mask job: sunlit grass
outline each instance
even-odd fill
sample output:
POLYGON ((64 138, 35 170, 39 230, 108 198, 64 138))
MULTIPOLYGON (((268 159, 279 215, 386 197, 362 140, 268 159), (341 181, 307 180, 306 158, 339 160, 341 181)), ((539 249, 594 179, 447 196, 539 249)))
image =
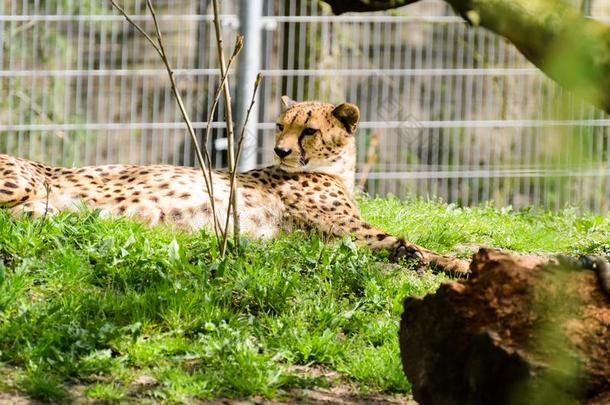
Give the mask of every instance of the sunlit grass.
MULTIPOLYGON (((151 229, 123 219, 100 219, 95 212, 51 217, 45 221, 13 220, 0 211, 0 369, 17 370, 0 386, 0 390, 18 390, 36 399, 63 401, 75 384, 85 387, 84 396, 95 400, 121 401, 131 396, 174 402, 217 397, 279 396, 287 389, 330 385, 328 378, 304 374, 301 368, 318 367, 338 373, 341 379, 364 392, 406 393, 410 389, 399 364, 397 333, 402 299, 407 295, 422 295, 435 290, 446 277, 432 274, 418 275, 401 266, 389 266, 380 258, 346 240, 326 246, 317 237, 296 233, 268 243, 246 242, 240 255, 219 259, 214 238, 205 234, 189 235, 161 228, 151 229), (156 383, 134 389, 134 380, 146 375, 156 383)), ((376 225, 438 251, 468 251, 481 244, 527 252, 608 252, 610 221, 604 216, 581 214, 572 208, 556 214, 533 210, 513 212, 485 208, 463 209, 433 202, 366 199, 361 200, 363 215, 376 225)))

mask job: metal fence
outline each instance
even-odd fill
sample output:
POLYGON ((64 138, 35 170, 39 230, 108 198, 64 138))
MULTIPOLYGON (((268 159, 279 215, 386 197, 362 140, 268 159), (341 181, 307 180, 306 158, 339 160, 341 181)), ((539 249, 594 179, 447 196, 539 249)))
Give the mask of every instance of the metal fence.
MULTIPOLYGON (((497 205, 561 207, 570 202, 598 211, 608 210, 610 182, 609 118, 600 111, 565 94, 522 57, 510 44, 489 32, 469 27, 441 1, 425 1, 388 13, 331 15, 327 6, 316 1, 296 0, 222 1, 222 20, 227 54, 237 31, 246 30, 247 53, 231 79, 237 112, 244 103, 252 74, 259 66, 264 76, 245 165, 268 165, 272 156, 274 123, 283 93, 297 100, 316 99, 332 102, 352 101, 360 106, 363 116, 358 136, 358 169, 367 173, 364 188, 371 194, 435 196, 467 206, 492 201, 497 205)), ((106 1, 48 0, 0 0, 0 152, 63 165, 115 163, 146 163, 194 164, 193 152, 162 67, 153 49, 114 12, 106 1)), ((219 77, 209 0, 156 0, 156 7, 180 88, 198 133, 201 137, 219 77)), ((222 107, 215 118, 212 147, 217 167, 224 166, 222 107)), ((152 23, 143 0, 121 1, 136 20, 152 33, 152 23)), ((610 14, 610 1, 585 1, 586 12, 598 19, 610 14)))

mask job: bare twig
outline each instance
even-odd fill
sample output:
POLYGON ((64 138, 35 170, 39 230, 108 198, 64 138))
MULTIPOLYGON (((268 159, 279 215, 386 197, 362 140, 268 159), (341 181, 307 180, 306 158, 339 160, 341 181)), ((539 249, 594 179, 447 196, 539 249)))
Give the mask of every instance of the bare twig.
MULTIPOLYGON (((139 26, 114 0, 110 0, 113 7, 119 11, 124 17, 153 47, 160 57, 164 64, 170 80, 172 92, 185 122, 195 150, 197 159, 201 168, 210 200, 214 225, 214 230, 220 249, 221 257, 225 254, 228 235, 229 219, 232 212, 234 228, 235 246, 239 246, 239 215, 237 209, 236 177, 237 165, 243 144, 245 125, 241 132, 236 157, 234 145, 234 131, 232 118, 231 101, 228 79, 230 67, 243 47, 243 36, 237 36, 235 47, 229 61, 225 63, 219 15, 219 7, 218 0, 213 0, 214 12, 214 23, 217 42, 221 79, 209 116, 202 148, 199 144, 193 127, 176 84, 174 72, 169 62, 165 46, 152 1, 147 0, 147 6, 151 14, 155 28, 156 41, 139 26), (221 94, 224 94, 225 110, 225 119, 227 131, 227 151, 230 182, 230 191, 225 224, 224 228, 220 226, 219 219, 216 212, 211 159, 207 146, 211 129, 212 122, 221 94)), ((261 78, 259 74, 256 82, 251 104, 246 117, 247 124, 261 78)))
MULTIPOLYGON (((212 176, 211 160, 207 146, 214 116, 220 97, 224 90, 225 83, 226 83, 231 65, 243 47, 243 36, 239 35, 236 38, 235 46, 232 54, 227 64, 227 68, 221 78, 221 80, 216 92, 212 106, 208 116, 208 122, 207 120, 206 130, 203 142, 206 146, 204 150, 208 165, 208 175, 211 180, 212 176)), ((228 225, 223 228, 215 221, 215 227, 219 227, 220 232, 224 241, 228 230, 228 225)), ((212 191, 213 193, 213 182, 211 182, 212 191)), ((230 214, 227 210, 227 216, 230 214)), ((223 251, 221 255, 225 255, 223 251)), ((228 206, 229 207, 231 206, 230 202, 228 206)))
MULTIPOLYGON (((113 7, 117 9, 130 24, 139 32, 140 32, 153 47, 159 55, 165 66, 170 80, 172 92, 176 100, 189 134, 193 143, 197 159, 203 174, 204 180, 209 196, 214 223, 214 230, 218 244, 220 244, 220 236, 218 230, 218 220, 215 208, 212 181, 212 179, 207 177, 205 162, 193 127, 176 84, 175 80, 175 76, 167 57, 162 36, 151 0, 147 0, 147 5, 154 22, 157 42, 156 42, 134 21, 129 16, 114 0, 110 0, 113 7)), ((207 144, 203 146, 207 150, 207 144)))
MULTIPOLYGON (((200 146, 197 140, 195 132, 176 85, 174 73, 167 57, 162 36, 151 0, 147 0, 147 5, 153 19, 158 43, 162 59, 166 67, 170 79, 172 91, 175 97, 190 135, 195 148, 197 158, 201 168, 208 193, 213 217, 214 227, 214 231, 218 242, 220 242, 220 236, 218 232, 218 221, 214 199, 213 184, 211 176, 206 179, 205 170, 205 165, 200 146)), ((204 149, 207 149, 207 145, 204 145, 204 149)))
MULTIPOLYGON (((237 167, 241 154, 245 137, 245 132, 252 108, 255 104, 256 96, 262 77, 261 73, 259 73, 256 78, 250 104, 241 130, 237 148, 236 156, 233 167, 231 168, 230 175, 230 182, 229 201, 233 201, 233 196, 236 192, 237 185, 236 183, 237 167)), ((226 220, 224 230, 228 229, 231 205, 229 205, 227 212, 226 220)), ((227 238, 227 234, 223 235, 222 246, 223 250, 226 250, 227 238)), ((239 227, 239 221, 234 226, 234 233, 239 237, 240 230, 239 227)), ((237 211, 235 207, 233 211, 237 211)))
POLYGON ((224 74, 221 76, 221 80, 219 85, 215 94, 214 100, 211 108, 211 112, 208 117, 208 121, 206 127, 206 132, 204 140, 206 141, 209 139, 209 135, 211 128, 213 118, 213 114, 217 107, 220 96, 223 92, 225 87, 225 83, 227 82, 229 70, 234 60, 237 56, 243 47, 243 36, 239 35, 236 37, 236 41, 233 52, 227 64, 227 67, 224 74))
POLYGON ((117 9, 132 26, 145 37, 145 38, 153 47, 157 52, 162 59, 164 57, 162 52, 160 48, 154 40, 134 21, 130 17, 114 0, 110 0, 113 7, 117 9))
MULTIPOLYGON (((233 125, 230 92, 228 78, 224 84, 225 119, 227 131, 227 158, 230 177, 235 164, 233 130, 233 125)), ((219 5, 218 0, 213 0, 214 22, 221 76, 224 77, 227 71, 224 56, 219 14, 219 5)), ((233 209, 234 237, 236 249, 239 245, 239 215, 237 209, 237 193, 233 192, 228 205, 227 215, 230 215, 231 205, 233 209)), ((224 256, 226 244, 221 249, 221 256, 224 256)))

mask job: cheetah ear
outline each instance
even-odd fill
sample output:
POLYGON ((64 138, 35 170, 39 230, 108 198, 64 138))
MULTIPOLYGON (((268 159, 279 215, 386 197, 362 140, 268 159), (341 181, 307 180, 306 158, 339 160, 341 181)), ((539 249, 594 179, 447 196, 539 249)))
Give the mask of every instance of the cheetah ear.
POLYGON ((281 97, 282 111, 283 112, 284 112, 296 104, 298 103, 290 98, 289 96, 285 95, 281 97))
POLYGON ((332 115, 342 122, 347 132, 351 134, 354 134, 357 128, 359 122, 360 116, 359 108, 355 105, 350 103, 344 103, 335 107, 333 111, 332 110, 332 115))

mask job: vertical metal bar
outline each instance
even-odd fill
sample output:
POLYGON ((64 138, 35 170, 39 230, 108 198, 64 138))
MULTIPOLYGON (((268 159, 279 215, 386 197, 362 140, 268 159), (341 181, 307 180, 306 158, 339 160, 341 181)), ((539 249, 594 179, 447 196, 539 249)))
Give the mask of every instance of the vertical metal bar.
MULTIPOLYGON (((260 70, 262 50, 261 42, 262 30, 262 0, 240 1, 239 16, 241 33, 244 37, 244 47, 240 55, 236 84, 237 88, 235 101, 236 107, 236 112, 235 120, 239 128, 243 126, 253 91, 256 76, 260 70)), ((253 169, 256 165, 256 150, 258 142, 258 101, 254 106, 244 132, 246 137, 243 147, 239 169, 243 171, 253 169)))
MULTIPOLYGON (((462 147, 462 128, 453 128, 452 133, 451 152, 452 156, 451 171, 455 171, 460 170, 460 150, 462 147)), ((458 75, 455 80, 456 85, 455 120, 464 119, 463 95, 464 91, 464 75, 458 75)), ((457 49, 453 67, 458 68, 462 66, 464 58, 464 32, 465 28, 463 24, 457 25, 457 24, 452 27, 456 32, 456 36, 459 40, 460 45, 457 49)), ((451 189, 449 202, 456 202, 459 198, 459 191, 460 179, 452 177, 450 181, 451 189)))
MULTIPOLYGON (((306 69, 306 62, 305 58, 307 45, 305 37, 308 24, 304 19, 298 22, 298 37, 296 44, 298 43, 298 49, 297 64, 296 69, 306 69)), ((309 75, 300 75, 296 78, 297 94, 298 99, 305 99, 307 96, 304 90, 304 81, 310 78, 309 75)), ((298 10, 295 6, 295 15, 300 17, 306 15, 305 1, 297 1, 295 5, 299 5, 298 10)))
MULTIPOLYGON (((108 77, 98 77, 98 87, 96 103, 97 107, 96 122, 103 122, 102 118, 104 115, 105 99, 112 97, 112 93, 109 92, 110 90, 108 77)), ((106 52, 108 48, 107 35, 107 31, 108 25, 114 23, 105 23, 101 25, 99 35, 100 41, 98 45, 99 63, 99 69, 108 69, 106 61, 106 52)), ((100 150, 102 147, 102 131, 93 131, 95 142, 86 142, 89 143, 95 143, 95 148, 90 155, 86 156, 88 160, 87 164, 99 164, 100 150)), ((76 98, 81 95, 76 94, 76 98)))
MULTIPOLYGON (((441 133, 442 141, 442 145, 441 158, 439 162, 439 168, 443 171, 447 171, 449 166, 449 162, 451 151, 450 147, 452 138, 451 129, 443 129, 441 133)), ((446 79, 446 86, 443 90, 442 105, 455 105, 455 97, 456 91, 455 86, 454 75, 449 75, 446 79)), ((454 64, 454 55, 453 46, 449 46, 447 50, 446 46, 443 53, 443 66, 453 68, 454 64)), ((446 201, 449 201, 449 179, 447 177, 438 180, 440 191, 439 195, 446 201)), ((445 33, 444 37, 446 44, 455 44, 455 33, 454 24, 447 24, 445 27, 445 33)), ((454 119, 455 110, 443 107, 443 111, 442 118, 450 120, 454 119)))
MULTIPOLYGON (((58 132, 47 132, 44 141, 47 153, 51 156, 45 156, 44 160, 52 165, 56 165, 61 162, 60 145, 61 139, 58 132)), ((49 92, 52 91, 53 78, 43 77, 41 83, 41 110, 49 117, 49 104, 53 102, 51 93, 49 92)), ((45 21, 43 27, 43 37, 48 37, 52 29, 52 23, 48 21, 45 21)), ((48 15, 51 13, 51 5, 46 1, 44 13, 48 15)))
MULTIPOLYGON (((294 24, 295 23, 289 22, 285 24, 288 33, 284 33, 283 41, 287 41, 288 45, 291 49, 294 49, 294 45, 298 40, 296 36, 294 24)), ((285 81, 286 85, 286 91, 291 98, 295 99, 299 96, 296 94, 290 94, 294 92, 293 80, 293 76, 288 76, 285 81)), ((293 69, 297 68, 294 62, 294 52, 288 51, 288 55, 284 55, 284 59, 287 60, 286 67, 288 69, 293 69)), ((295 0, 290 0, 287 8, 286 15, 292 15, 292 10, 296 10, 295 0)))
MULTIPOLYGON (((499 197, 497 192, 504 182, 504 176, 500 177, 496 175, 496 168, 499 163, 497 159, 497 153, 498 147, 495 142, 485 138, 483 141, 487 145, 488 153, 486 164, 485 173, 487 177, 487 182, 485 183, 484 198, 486 202, 493 200, 496 204, 500 203, 495 199, 499 197)), ((498 119, 492 100, 497 102, 501 100, 494 100, 494 76, 487 76, 483 85, 483 99, 481 101, 485 108, 485 116, 489 119, 498 119)), ((484 33, 487 39, 486 44, 486 66, 496 66, 496 37, 490 34, 484 33)), ((502 139, 503 145, 507 144, 507 139, 502 139)), ((482 136, 489 136, 489 133, 482 136)))
MULTIPOLYGON (((464 128, 463 136, 460 147, 462 153, 463 163, 464 167, 470 171, 476 167, 472 164, 472 137, 471 128, 464 128)), ((465 103, 464 110, 464 119, 476 119, 472 106, 473 102, 472 88, 473 86, 473 78, 466 75, 465 80, 464 99, 465 103)), ((474 204, 478 204, 477 193, 472 191, 472 186, 473 180, 466 178, 461 183, 461 202, 465 205, 474 204), (470 198, 474 194, 475 198, 470 198)), ((467 46, 467 52, 463 67, 469 68, 473 68, 474 34, 473 30, 466 30, 465 34, 467 46)))
MULTIPOLYGON (((363 103, 360 107, 363 112, 364 116, 372 117, 370 103, 370 99, 369 92, 374 76, 372 77, 364 78, 363 83, 363 87, 361 99, 362 99, 363 103), (370 104, 364 104, 365 102, 370 104)), ((363 36, 362 51, 362 55, 369 55, 371 43, 369 43, 370 35, 370 30, 371 24, 367 22, 361 22, 363 23, 358 23, 363 36)), ((369 194, 375 195, 380 193, 380 187, 381 181, 377 181, 375 182, 369 182, 369 186, 368 188, 369 194), (374 187, 370 185, 374 183, 374 187)), ((365 149, 365 141, 364 137, 360 137, 360 142, 358 146, 363 152, 365 149)), ((333 38, 336 38, 337 24, 332 25, 333 32, 329 35, 333 38)), ((383 171, 384 169, 384 165, 381 163, 377 166, 383 171)), ((376 131, 373 128, 371 132, 376 131)), ((380 159, 381 162, 384 160, 380 159)))
MULTIPOLYGON (((94 104, 93 100, 95 97, 95 82, 97 81, 98 84, 97 91, 101 91, 99 84, 102 82, 100 78, 93 77, 93 75, 87 75, 87 93, 84 99, 84 105, 86 112, 86 122, 96 122, 98 119, 94 112, 94 104)), ((95 64, 95 53, 96 27, 94 23, 90 21, 88 24, 89 26, 88 32, 87 65, 87 69, 89 72, 93 71, 95 64)), ((80 158, 79 148, 83 141, 80 138, 81 134, 75 134, 75 148, 76 163, 79 165, 86 164, 91 152, 90 147, 95 141, 88 139, 84 140, 85 151, 84 156, 80 158)), ((83 135, 88 138, 97 135, 95 131, 87 132, 83 135)), ((80 94, 76 94, 72 96, 77 100, 77 106, 80 94)), ((91 6, 90 10, 91 14, 93 10, 91 6)), ((80 60, 81 55, 79 55, 80 60)))
MULTIPOLYGON (((275 120, 281 94, 278 94, 281 90, 278 83, 281 83, 281 78, 277 77, 266 77, 261 84, 260 93, 258 99, 261 100, 260 104, 260 110, 257 118, 261 118, 263 122, 275 120)), ((263 32, 263 38, 262 45, 264 52, 264 56, 261 62, 261 69, 279 69, 277 53, 282 46, 278 44, 280 37, 278 34, 281 27, 276 21, 277 27, 275 30, 267 29, 263 32)), ((273 137, 266 135, 274 133, 268 130, 260 130, 261 138, 257 148, 257 166, 265 165, 271 161, 271 156, 273 137)), ((273 13, 273 1, 268 2, 267 14, 273 13)))
MULTIPOLYGON (((198 21, 194 21, 184 25, 183 26, 178 18, 175 22, 176 28, 182 37, 178 43, 185 44, 179 48, 186 48, 186 53, 183 49, 178 53, 184 57, 178 59, 176 68, 193 68, 195 65, 195 57, 197 56, 198 42, 198 21)), ((192 76, 181 79, 189 83, 184 99, 185 105, 189 110, 189 114, 194 122, 199 121, 199 115, 196 103, 198 86, 197 76, 192 76)), ((184 130, 182 136, 176 142, 182 143, 182 156, 179 164, 186 164, 193 155, 192 143, 184 130)), ((149 132, 143 132, 140 144, 142 157, 146 154, 146 148, 149 143, 149 132)), ((198 2, 187 2, 188 8, 183 12, 193 15, 198 15, 198 2)), ((148 94, 148 86, 144 82, 143 88, 148 94)), ((196 134, 200 131, 195 130, 196 134)))
MULTIPOLYGON (((0 21, 0 70, 7 70, 4 60, 5 56, 4 52, 5 46, 8 47, 10 43, 10 39, 5 44, 5 39, 8 33, 4 21, 0 21)), ((6 96, 6 91, 10 89, 3 90, 4 84, 10 80, 4 78, 0 80, 0 96, 3 100, 6 96)), ((0 0, 0 15, 6 15, 5 4, 6 2, 0 0)), ((0 150, 3 153, 9 152, 2 147, 4 143, 2 139, 0 138, 0 150)), ((7 138, 8 134, 2 133, 0 131, 0 137, 7 138)))
MULTIPOLYGON (((14 88, 15 84, 18 80, 8 76, 7 81, 8 98, 7 105, 7 123, 11 125, 14 121, 14 88)), ((14 42, 11 40, 15 29, 15 21, 10 21, 8 29, 9 38, 8 47, 8 63, 7 70, 12 70, 14 67, 14 42)), ((8 132, 7 136, 6 151, 9 153, 15 153, 14 148, 14 138, 13 133, 8 132)), ((11 15, 15 15, 16 11, 16 0, 13 0, 10 9, 11 15)))
MULTIPOLYGON (((504 119, 504 103, 511 91, 506 84, 508 77, 504 76, 496 76, 495 81, 497 92, 490 95, 493 98, 490 103, 495 99, 495 114, 496 119, 500 120, 504 119)), ((508 175, 503 182, 496 182, 496 187, 504 187, 500 190, 497 190, 501 196, 501 205, 506 206, 510 204, 509 199, 512 195, 517 195, 519 190, 515 190, 516 184, 515 178, 508 175)), ((508 157, 502 151, 497 150, 494 158, 496 162, 495 172, 498 176, 502 167, 510 168, 514 168, 514 160, 513 156, 508 157)), ((504 40, 501 38, 495 38, 496 56, 495 62, 497 67, 504 68, 505 64, 504 40)), ((516 147, 516 135, 517 131, 511 130, 509 135, 510 139, 509 148, 516 147)))
MULTIPOLYGON (((129 95, 124 101, 130 108, 125 108, 126 112, 125 116, 128 120, 128 122, 137 122, 137 92, 136 90, 140 82, 140 78, 134 75, 128 83, 127 87, 130 91, 129 95), (128 110, 129 115, 126 114, 128 110)), ((147 63, 146 57, 150 49, 146 47, 146 51, 142 52, 141 48, 142 40, 138 34, 130 44, 130 51, 128 54, 127 60, 132 64, 147 63)), ((128 138, 128 147, 122 148, 123 156, 121 159, 121 163, 135 163, 133 160, 136 155, 137 145, 135 131, 126 131, 128 138)), ((136 0, 136 10, 141 10, 141 6, 140 0, 136 0)))
MULTIPOLYGON (((404 126, 413 123, 407 106, 403 101, 404 75, 397 73, 392 91, 392 99, 397 106, 399 113, 396 119, 402 122, 406 122, 406 124, 402 124, 402 130, 398 131, 398 138, 392 156, 394 163, 395 171, 404 171, 401 160, 406 151, 401 147, 409 142, 408 137, 412 130, 408 128, 405 130, 404 126)), ((401 70, 404 59, 403 55, 405 46, 402 42, 403 34, 402 30, 403 24, 397 20, 394 24, 394 36, 392 40, 394 46, 389 50, 393 55, 392 68, 401 70)), ((407 191, 401 182, 401 186, 397 195, 403 199, 407 194, 407 191)))
MULTIPOLYGON (((485 32, 481 29, 477 29, 473 31, 472 40, 470 44, 473 54, 472 63, 472 67, 480 68, 485 65, 485 54, 483 46, 485 39, 485 32), (474 55, 479 55, 480 60, 474 55)), ((471 147, 473 151, 470 161, 471 168, 475 170, 480 170, 481 154, 484 145, 481 141, 481 134, 483 131, 477 129, 472 131, 472 141, 471 147)), ((471 81, 473 102, 472 107, 472 113, 478 118, 484 118, 484 110, 478 106, 482 106, 482 80, 474 77, 471 81)), ((471 185, 471 189, 468 195, 474 197, 473 204, 477 205, 485 202, 483 191, 486 179, 478 175, 473 177, 471 185)), ((470 205, 470 201, 465 202, 470 205)))
MULTIPOLYGON (((141 120, 144 122, 148 122, 150 109, 149 102, 149 93, 152 86, 149 85, 150 81, 148 77, 143 77, 142 80, 141 103, 141 120)), ((148 141, 150 134, 153 130, 144 129, 140 133, 140 150, 138 154, 139 158, 137 162, 139 164, 147 164, 147 152, 146 148, 149 143, 148 141)))
MULTIPOLYGON (((19 70, 27 70, 27 39, 26 41, 27 35, 18 35, 19 39, 20 47, 20 63, 19 70)), ((25 131, 19 131, 18 140, 17 138, 18 146, 17 152, 19 156, 24 156, 25 131)), ((25 108, 22 107, 23 102, 17 97, 17 105, 19 120, 19 124, 26 124, 25 119, 24 112, 25 108)), ((23 15, 28 15, 29 12, 28 7, 28 2, 22 3, 23 11, 22 10, 23 15)), ((24 86, 24 82, 22 79, 19 83, 19 91, 21 91, 24 86)), ((12 38, 15 38, 14 34, 12 38)))
MULTIPOLYGON (((434 99, 431 102, 434 113, 435 119, 441 120, 445 119, 444 114, 444 109, 443 98, 445 91, 446 75, 437 76, 433 95, 434 99)), ((438 172, 441 167, 442 152, 441 149, 442 140, 444 135, 444 129, 436 129, 432 138, 431 148, 432 148, 430 169, 438 172)), ((434 56, 435 68, 440 65, 442 67, 446 67, 445 58, 444 58, 446 42, 446 26, 438 23, 438 35, 434 36, 441 39, 441 44, 435 47, 434 56)), ((440 186, 439 188, 440 180, 437 176, 432 176, 425 191, 431 196, 439 196, 440 186)))
MULTIPOLYGON (((30 53, 31 51, 31 62, 34 67, 38 66, 38 59, 36 51, 39 45, 38 35, 39 27, 37 26, 32 28, 32 39, 30 53)), ((28 94, 29 99, 30 121, 33 120, 33 116, 32 112, 37 110, 35 105, 37 85, 37 79, 33 77, 30 83, 29 96, 28 94)), ((33 159, 37 159, 35 147, 36 143, 34 137, 41 137, 42 131, 34 134, 30 133, 28 156, 33 159)), ((39 0, 34 0, 34 14, 40 14, 39 0)))

